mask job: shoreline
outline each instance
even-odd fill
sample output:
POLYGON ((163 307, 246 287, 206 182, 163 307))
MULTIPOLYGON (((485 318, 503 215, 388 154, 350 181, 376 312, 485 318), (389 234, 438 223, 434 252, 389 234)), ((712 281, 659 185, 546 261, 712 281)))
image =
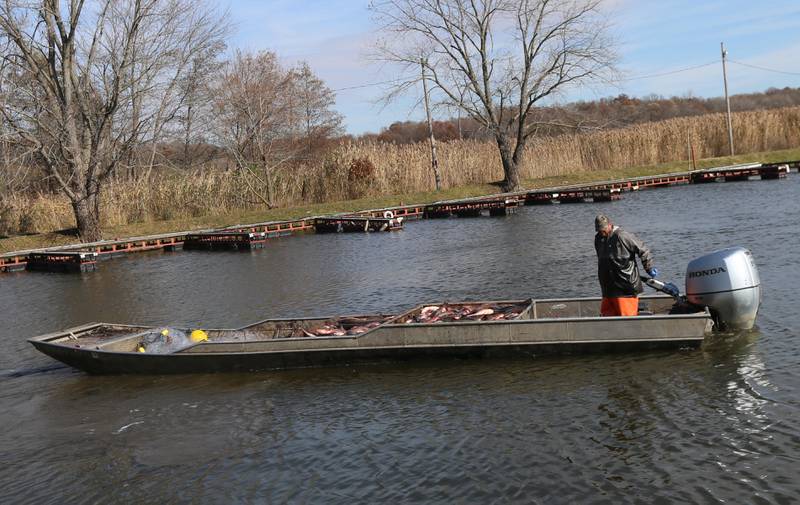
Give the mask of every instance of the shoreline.
MULTIPOLYGON (((17 236, 0 239, 0 259, 24 255, 45 250, 77 250, 118 243, 160 240, 184 234, 276 225, 344 214, 353 215, 409 207, 421 207, 438 203, 522 195, 533 191, 540 192, 554 191, 565 188, 584 188, 613 181, 627 181, 643 177, 662 177, 676 174, 688 174, 692 170, 686 170, 686 160, 663 164, 606 171, 581 172, 575 174, 522 181, 526 190, 510 193, 498 193, 496 184, 489 183, 431 192, 403 195, 394 195, 250 212, 245 211, 219 216, 204 216, 190 220, 159 221, 122 226, 109 227, 104 235, 110 237, 92 244, 76 242, 76 236, 57 231, 41 234, 17 236)), ((726 167, 735 164, 753 162, 767 164, 800 159, 800 148, 728 157, 712 158, 697 161, 697 170, 726 167)), ((146 250, 164 247, 156 244, 146 250)), ((0 261, 0 271, 7 270, 0 261)))

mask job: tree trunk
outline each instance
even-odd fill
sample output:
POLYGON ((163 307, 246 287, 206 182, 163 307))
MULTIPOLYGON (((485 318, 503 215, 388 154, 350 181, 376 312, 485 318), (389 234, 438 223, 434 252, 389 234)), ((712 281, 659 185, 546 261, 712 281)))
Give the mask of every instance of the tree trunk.
POLYGON ((88 195, 81 199, 72 202, 73 209, 76 220, 79 237, 82 242, 94 242, 102 239, 100 222, 99 201, 100 203, 99 193, 88 195))
POLYGON ((496 140, 503 165, 504 175, 504 179, 502 182, 502 189, 506 192, 516 191, 521 188, 519 180, 519 157, 512 152, 507 136, 504 134, 496 134, 496 140))
POLYGON ((187 108, 186 124, 185 129, 184 143, 183 150, 183 165, 184 169, 189 169, 191 165, 189 154, 191 138, 192 116, 192 107, 190 104, 187 108))
POLYGON ((268 198, 268 207, 271 209, 274 205, 274 191, 272 175, 271 170, 267 169, 265 171, 266 175, 268 198))
POLYGON ((262 155, 261 159, 266 182, 267 184, 267 192, 268 208, 273 208, 275 200, 274 199, 274 191, 272 175, 272 171, 269 166, 267 162, 266 156, 262 155))

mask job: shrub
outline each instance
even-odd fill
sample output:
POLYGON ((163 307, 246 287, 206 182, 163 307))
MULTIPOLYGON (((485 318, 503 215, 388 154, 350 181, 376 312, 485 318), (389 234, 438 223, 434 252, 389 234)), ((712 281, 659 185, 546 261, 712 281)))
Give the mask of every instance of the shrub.
POLYGON ((352 160, 348 168, 347 178, 348 198, 355 199, 365 196, 374 184, 376 170, 374 165, 368 157, 360 157, 352 160))

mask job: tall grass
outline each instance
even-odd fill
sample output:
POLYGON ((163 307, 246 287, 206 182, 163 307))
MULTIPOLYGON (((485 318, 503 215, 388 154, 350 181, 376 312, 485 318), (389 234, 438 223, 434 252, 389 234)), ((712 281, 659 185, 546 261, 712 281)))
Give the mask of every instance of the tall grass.
MULTIPOLYGON (((693 147, 697 159, 729 155, 727 124, 723 114, 708 115, 673 119, 618 129, 535 139, 527 146, 521 171, 522 179, 532 179, 603 170, 609 170, 657 164, 689 158, 689 141, 693 147)), ((327 177, 318 180, 324 187, 317 192, 323 200, 346 198, 346 167, 348 160, 363 158, 371 160, 376 168, 370 196, 432 190, 434 184, 428 145, 351 144, 340 147, 329 161, 338 169, 326 172, 327 177)), ((733 118, 735 150, 740 154, 783 149, 800 146, 800 107, 736 113, 733 118)), ((461 141, 442 144, 437 148, 443 188, 502 180, 502 168, 496 146, 487 142, 461 141)))
MULTIPOLYGON (((727 125, 723 114, 708 115, 673 119, 618 129, 534 139, 527 147, 521 173, 523 180, 664 163, 688 158, 688 140, 693 145, 697 159, 728 155, 727 125)), ((339 146, 318 162, 285 169, 275 174, 276 206, 344 200, 359 197, 430 191, 434 185, 428 144, 400 145, 377 143, 350 143, 339 146), (359 178, 353 178, 355 167, 359 178)), ((209 169, 183 173, 163 173, 137 179, 111 182, 104 190, 102 214, 105 224, 115 225, 207 215, 220 215, 240 210, 265 208, 264 203, 250 192, 243 174, 209 169)), ((800 146, 800 106, 780 109, 735 113, 734 118, 734 144, 738 154, 783 149, 800 146)), ((503 174, 496 146, 489 142, 457 141, 438 145, 438 156, 443 188, 447 188, 501 180, 503 174)), ((5 208, 0 217, 0 233, 7 234, 50 231, 74 226, 70 204, 62 195, 13 195, 3 202, 5 208)))

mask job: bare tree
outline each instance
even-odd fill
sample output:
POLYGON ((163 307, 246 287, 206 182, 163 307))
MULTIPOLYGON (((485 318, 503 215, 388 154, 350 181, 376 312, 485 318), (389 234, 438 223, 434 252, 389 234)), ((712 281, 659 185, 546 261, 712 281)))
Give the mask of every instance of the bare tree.
MULTIPOLYGON (((408 74, 424 60, 443 104, 459 108, 491 133, 498 147, 504 170, 503 189, 511 191, 520 188, 519 169, 523 161, 526 142, 536 135, 538 124, 534 117, 535 104, 569 87, 602 77, 612 71, 615 58, 600 0, 374 0, 370 6, 382 28, 391 34, 378 47, 380 59, 408 67, 408 74)), ((389 100, 410 86, 409 82, 396 86, 388 96, 389 100)))
MULTIPOLYGON (((10 208, 9 200, 12 195, 27 190, 30 183, 31 163, 31 153, 20 149, 15 143, 13 130, 3 116, 0 116, 0 234, 3 227, 10 225, 5 217, 10 208)), ((5 109, 7 105, 7 88, 6 84, 7 68, 5 61, 0 60, 0 109, 5 109)), ((8 49, 6 44, 4 51, 8 49)))
POLYGON ((238 51, 227 65, 215 94, 215 103, 219 140, 235 160, 251 192, 263 203, 270 207, 275 206, 275 193, 274 180, 277 170, 296 157, 297 149, 294 141, 297 129, 296 116, 292 107, 292 91, 293 73, 281 67, 275 53, 265 51, 254 54, 249 54, 238 51))
POLYGON ((182 153, 181 160, 184 168, 191 168, 194 163, 207 161, 209 155, 215 151, 211 147, 204 150, 205 156, 199 156, 201 150, 199 146, 205 142, 212 131, 213 99, 210 75, 216 75, 222 66, 216 58, 217 54, 208 54, 193 60, 190 70, 180 84, 180 90, 183 96, 182 104, 176 117, 176 121, 182 142, 182 153))
POLYGON ((322 147, 332 138, 343 134, 343 117, 333 109, 336 97, 334 93, 320 78, 315 75, 308 64, 303 61, 294 72, 293 86, 295 97, 294 99, 300 122, 302 140, 305 145, 306 156, 310 157, 318 148, 322 147))
POLYGON ((33 149, 39 161, 72 203, 79 234, 84 242, 101 239, 100 199, 103 186, 115 169, 136 147, 149 142, 153 146, 181 103, 178 83, 189 70, 196 56, 219 44, 227 31, 227 23, 210 8, 193 0, 107 0, 88 2, 81 0, 43 0, 39 1, 3 0, 0 4, 0 39, 8 41, 13 49, 3 57, 11 65, 14 79, 2 114, 21 143, 33 149))

